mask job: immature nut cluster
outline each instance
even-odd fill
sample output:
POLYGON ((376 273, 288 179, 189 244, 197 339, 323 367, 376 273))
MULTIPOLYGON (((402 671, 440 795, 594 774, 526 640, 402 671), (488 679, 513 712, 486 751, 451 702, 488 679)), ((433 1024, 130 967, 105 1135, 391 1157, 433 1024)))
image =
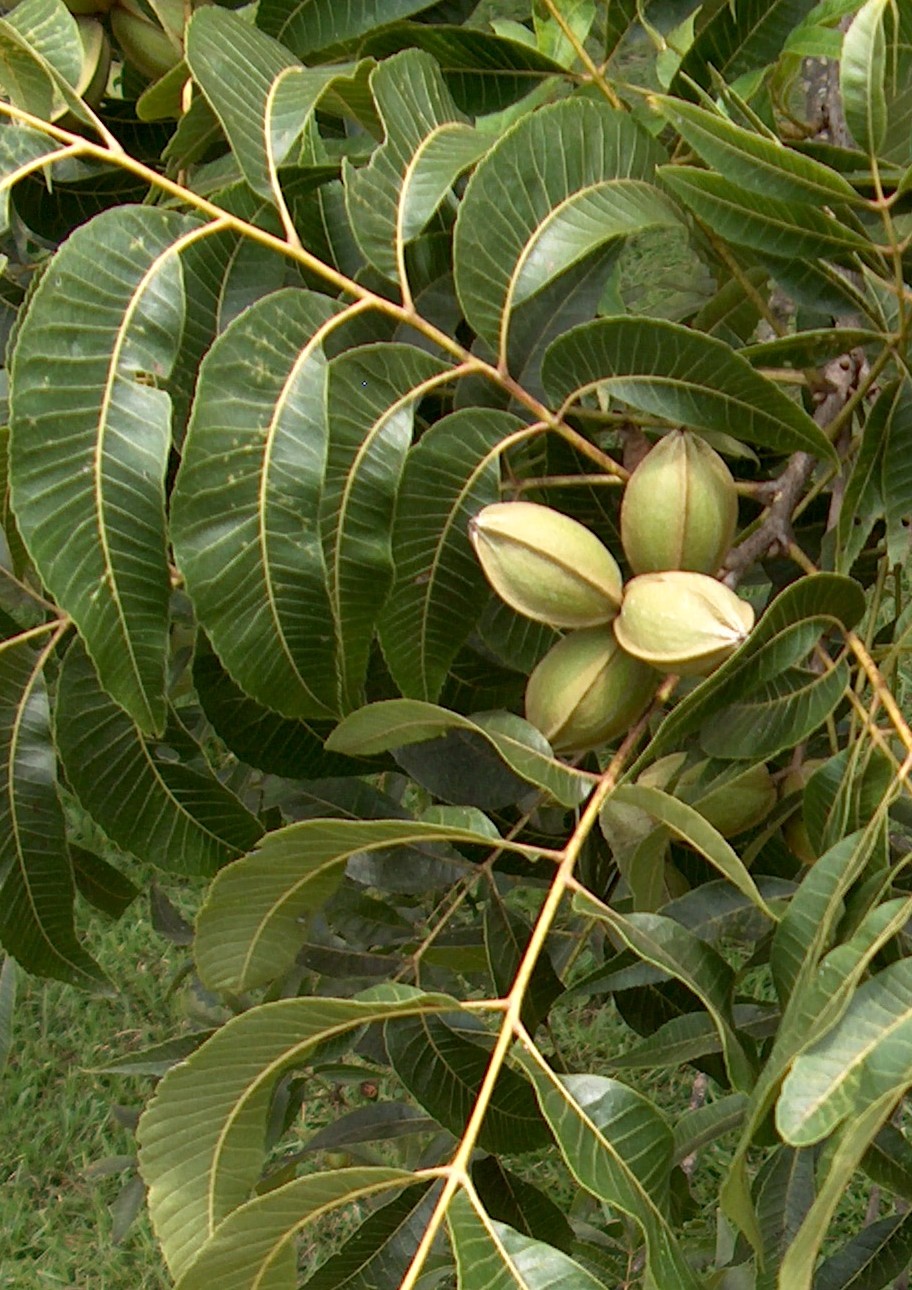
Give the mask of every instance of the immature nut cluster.
POLYGON ((680 675, 706 675, 728 657, 746 638, 754 623, 754 610, 722 583, 704 574, 675 570, 637 576, 627 583, 616 630, 618 641, 626 651, 664 673, 674 672, 680 675))
POLYGON ((732 476, 721 457, 700 437, 688 431, 673 431, 660 440, 639 464, 627 484, 621 509, 621 540, 629 563, 635 574, 672 570, 686 570, 711 574, 718 569, 731 546, 737 522, 737 494, 732 476))
POLYGON ((548 507, 530 502, 499 503, 485 507, 471 520, 468 532, 486 577, 504 601, 526 617, 571 631, 549 651, 530 675, 526 693, 526 715, 558 752, 576 753, 596 748, 623 731, 643 712, 656 686, 655 672, 705 676, 739 646, 754 625, 753 608, 709 574, 718 570, 732 541, 737 520, 737 493, 727 466, 703 440, 684 430, 666 435, 641 463, 628 482, 621 513, 621 534, 625 553, 636 575, 624 586, 619 568, 609 549, 584 525, 548 507))
POLYGON ((525 706, 528 720, 544 734, 556 752, 583 752, 598 747, 628 728, 647 706, 655 689, 655 676, 651 669, 624 652, 617 643, 612 624, 574 631, 562 638, 544 657, 532 672, 526 689, 525 706))
POLYGON ((470 522, 469 533, 485 575, 504 601, 525 616, 557 627, 580 628, 608 623, 619 612, 623 580, 616 560, 596 536, 578 522, 550 508, 526 501, 488 505, 470 522))

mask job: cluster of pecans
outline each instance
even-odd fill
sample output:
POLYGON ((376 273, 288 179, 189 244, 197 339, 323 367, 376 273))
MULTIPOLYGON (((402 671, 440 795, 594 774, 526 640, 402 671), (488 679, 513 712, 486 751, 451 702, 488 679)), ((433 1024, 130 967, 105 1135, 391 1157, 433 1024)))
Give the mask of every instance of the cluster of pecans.
POLYGON ((526 692, 526 715, 560 754, 578 753, 599 747, 628 728, 647 706, 656 688, 656 673, 704 676, 741 645, 755 622, 752 607, 714 577, 733 541, 737 520, 737 492, 725 462, 704 440, 688 431, 674 431, 662 438, 637 467, 626 486, 621 512, 621 540, 633 577, 625 584, 614 556, 595 535, 577 521, 544 505, 519 501, 494 504, 483 509, 470 523, 470 536, 486 577, 505 602, 528 618, 568 631, 531 672, 526 692))

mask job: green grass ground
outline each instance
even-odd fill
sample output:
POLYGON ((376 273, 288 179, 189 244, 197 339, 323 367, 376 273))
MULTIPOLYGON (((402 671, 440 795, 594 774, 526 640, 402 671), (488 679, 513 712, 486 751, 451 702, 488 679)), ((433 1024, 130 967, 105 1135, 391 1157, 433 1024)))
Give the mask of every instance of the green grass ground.
POLYGON ((146 1215, 142 1212, 120 1244, 114 1241, 117 1198, 130 1173, 94 1176, 100 1160, 133 1155, 132 1135, 113 1115, 117 1105, 127 1112, 140 1110, 150 1082, 94 1073, 93 1068, 114 1060, 118 1055, 170 1036, 180 1025, 179 1006, 166 998, 169 981, 186 954, 152 930, 145 902, 140 897, 117 924, 95 916, 89 922, 89 945, 121 993, 112 999, 89 996, 62 985, 31 980, 20 974, 9 1059, 0 1079, 0 1290, 43 1290, 58 1286, 74 1290, 155 1290, 169 1285, 146 1215))

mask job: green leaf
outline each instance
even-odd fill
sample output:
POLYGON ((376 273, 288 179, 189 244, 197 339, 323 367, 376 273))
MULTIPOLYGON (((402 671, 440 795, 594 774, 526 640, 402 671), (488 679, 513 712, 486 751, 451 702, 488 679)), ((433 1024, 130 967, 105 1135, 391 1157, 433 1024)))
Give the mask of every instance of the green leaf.
POLYGON ((743 1093, 731 1093, 701 1107, 686 1111, 674 1126, 674 1162, 679 1163, 693 1153, 739 1127, 743 1120, 747 1099, 743 1093))
POLYGON ((169 584, 165 545, 165 476, 170 446, 170 399, 161 387, 171 369, 182 332, 183 300, 179 251, 202 233, 181 216, 155 208, 123 206, 102 214, 76 231, 62 247, 31 298, 18 334, 12 366, 10 472, 13 507, 25 545, 43 580, 80 630, 105 686, 144 732, 161 731, 165 718, 165 665, 169 584))
MULTIPOLYGON (((756 625, 741 649, 691 692, 665 719, 649 747, 647 757, 651 760, 680 747, 683 739, 705 724, 712 715, 740 698, 754 686, 771 679, 806 656, 812 647, 814 636, 834 622, 850 630, 866 610, 861 585, 849 578, 833 574, 818 574, 800 579, 788 587, 775 599, 756 625)), ((639 772, 646 759, 642 756, 630 772, 639 772)))
POLYGON ((338 886, 351 856, 434 842, 473 843, 490 848, 491 838, 485 833, 413 821, 316 819, 297 822, 265 835, 254 852, 223 869, 212 884, 198 916, 195 943, 196 960, 201 977, 210 988, 238 993, 258 987, 280 976, 290 967, 306 936, 305 916, 324 905, 338 886))
POLYGON ((348 316, 325 296, 289 288, 268 297, 244 312, 216 341, 203 363, 172 505, 172 533, 176 559, 201 622, 226 669, 240 687, 257 702, 292 718, 331 714, 336 706, 333 628, 326 586, 326 571, 316 523, 327 451, 325 341, 348 316))
POLYGON ((851 348, 882 343, 883 338, 879 333, 861 328, 830 327, 809 330, 763 342, 746 346, 739 352, 756 367, 775 367, 782 366, 797 369, 805 367, 823 366, 826 362, 848 352, 851 348))
POLYGON ((616 0, 604 13, 605 35, 604 51, 603 56, 605 60, 612 58, 617 52, 630 28, 636 24, 638 16, 638 7, 637 0, 616 0))
POLYGON ((324 752, 323 742, 332 726, 284 718, 258 704, 241 690, 224 671, 214 653, 202 647, 198 642, 193 664, 193 682, 202 710, 218 736, 239 760, 270 774, 296 779, 316 780, 322 777, 364 774, 370 763, 324 752))
POLYGON ((407 50, 381 63, 371 74, 370 85, 385 129, 384 143, 373 152, 369 165, 357 170, 347 162, 344 168, 346 205, 353 230, 366 259, 387 277, 407 288, 405 249, 423 230, 461 173, 478 160, 490 145, 490 138, 473 130, 454 106, 434 59, 420 51, 407 50))
MULTIPOLYGON (((671 1018, 635 1047, 610 1061, 611 1069, 618 1071, 644 1070, 679 1065, 721 1051, 721 1042, 711 1017, 703 1012, 694 1012, 671 1018)), ((739 1028, 745 1032, 743 1023, 739 1028)))
POLYGON ((574 902, 580 911, 605 923, 619 940, 640 958, 679 980, 700 999, 712 1018, 720 1037, 728 1072, 735 1089, 750 1088, 754 1080, 751 1064, 735 1031, 731 1011, 732 971, 721 955, 686 929, 663 915, 648 913, 620 914, 590 896, 579 894, 574 902))
POLYGON ((249 1199, 264 1159, 264 1134, 274 1086, 283 1071, 305 1064, 319 1043, 341 1041, 363 1026, 392 1016, 453 1011, 459 1005, 449 997, 423 994, 404 987, 382 987, 387 992, 370 1000, 290 999, 256 1007, 231 1020, 183 1062, 170 1070, 158 1086, 155 1097, 139 1122, 140 1168, 149 1188, 149 1204, 157 1234, 173 1276, 179 1277, 226 1217, 249 1199))
POLYGON ((401 699, 383 701, 369 705, 351 714, 340 723, 326 741, 326 750, 364 756, 435 739, 453 730, 466 730, 482 736, 516 774, 543 789, 565 806, 579 806, 591 789, 595 779, 587 773, 575 770, 554 759, 544 738, 527 723, 507 713, 480 714, 473 720, 438 706, 416 700, 401 699))
POLYGON ((660 167, 658 174, 674 195, 717 235, 736 246, 743 246, 780 258, 807 260, 834 258, 843 259, 851 252, 871 252, 871 242, 835 216, 807 202, 788 201, 746 190, 711 172, 681 165, 660 167))
POLYGON ((782 918, 776 931, 770 953, 771 971, 779 998, 784 1004, 794 992, 804 986, 815 969, 836 923, 843 911, 843 901, 850 885, 870 858, 873 845, 873 831, 870 826, 865 830, 860 830, 842 839, 821 856, 805 875, 782 918))
POLYGON ((8 955, 4 955, 0 969, 0 1074, 6 1068, 13 1041, 13 1016, 15 1009, 18 970, 15 960, 8 955))
POLYGON ((11 122, 0 133, 0 229, 5 231, 9 226, 9 202, 11 190, 19 181, 43 166, 60 151, 60 145, 54 140, 34 129, 11 122))
POLYGON ((767 684, 751 692, 745 703, 734 704, 713 718, 701 733, 701 747, 711 756, 723 758, 768 758, 803 741, 823 723, 843 697, 850 679, 848 663, 843 661, 822 674, 793 667, 767 684))
POLYGON ((454 242, 455 284, 468 323, 505 358, 508 350, 512 311, 607 240, 656 226, 678 226, 678 213, 649 181, 662 154, 628 115, 584 100, 568 100, 521 119, 484 158, 470 180, 457 217, 454 242))
POLYGON ((115 919, 120 917, 139 894, 140 889, 114 866, 99 856, 80 847, 71 846, 70 850, 74 879, 79 893, 93 906, 115 919))
MULTIPOLYGON (((422 1107, 457 1138, 463 1133, 474 1107, 491 1058, 490 1048, 467 1037, 473 1031, 459 1032, 438 1016, 425 1015, 388 1021, 384 1031, 387 1053, 398 1078, 422 1107)), ((508 1066, 499 1073, 477 1142, 479 1147, 493 1153, 520 1153, 541 1148, 552 1141, 528 1081, 508 1066)), ((491 1038, 482 1030, 478 1038, 491 1038)))
POLYGON ((54 70, 60 78, 74 88, 80 83, 83 67, 83 48, 75 18, 60 0, 22 0, 5 19, 54 70))
POLYGON ((892 1091, 898 1096, 912 1080, 909 1068, 908 1046, 912 1037, 912 960, 899 960, 859 986, 838 1024, 812 1047, 799 1054, 785 1079, 777 1106, 776 1123, 785 1140, 800 1146, 820 1141, 848 1118, 857 1115, 892 1091))
POLYGON ((783 200, 816 204, 845 202, 862 203, 861 199, 844 176, 822 163, 790 149, 779 142, 742 128, 724 116, 680 99, 656 95, 652 101, 685 140, 710 167, 741 188, 783 200))
POLYGON ((400 1283, 407 1271, 439 1196, 440 1185, 422 1182, 401 1192, 395 1199, 373 1210, 338 1252, 321 1264, 317 1272, 304 1283, 306 1290, 371 1290, 375 1286, 392 1286, 400 1283))
POLYGON ((467 522, 484 506, 499 500, 500 455, 529 434, 517 418, 495 410, 463 409, 435 423, 408 455, 398 496, 392 541, 397 577, 380 619, 380 639, 392 676, 405 696, 435 701, 438 697, 452 662, 489 597, 487 584, 468 539, 467 522))
POLYGON ((912 1213, 907 1212, 878 1219, 866 1226, 821 1264, 814 1276, 814 1290, 883 1290, 907 1269, 912 1258, 912 1213))
POLYGON ((793 1235, 807 1215, 815 1197, 814 1152, 779 1146, 761 1169, 755 1184, 756 1205, 763 1250, 763 1267, 758 1276, 758 1290, 776 1290, 776 1275, 784 1253, 793 1235))
POLYGON ((564 74, 561 65, 526 43, 479 30, 454 25, 400 22, 379 30, 369 37, 361 48, 363 54, 384 58, 405 48, 417 48, 428 51, 442 69, 445 83, 459 110, 474 116, 482 116, 502 110, 532 92, 546 90, 553 76, 564 74))
MULTIPOLYGON (((485 946, 491 975, 497 994, 505 999, 514 983, 516 974, 532 933, 532 927, 502 901, 496 890, 492 889, 485 909, 484 924, 485 946)), ((547 952, 543 952, 536 962, 523 998, 521 1022, 531 1035, 547 1016, 554 1002, 565 990, 547 952)))
POLYGON ((779 1285, 787 1285, 795 1290, 811 1290, 820 1247, 824 1240, 830 1223, 852 1180, 867 1146, 893 1108, 891 1093, 856 1112, 829 1144, 825 1169, 821 1175, 818 1193, 798 1230, 794 1235, 781 1261, 779 1285))
POLYGON ((668 828, 679 838, 696 849, 766 916, 775 923, 776 917, 759 892, 754 881, 737 854, 721 834, 693 806, 659 789, 637 784, 619 786, 615 790, 607 802, 624 804, 644 810, 654 819, 668 828))
MULTIPOLYGON (((146 860, 179 873, 208 875, 255 843, 262 830, 257 820, 210 771, 191 767, 171 756, 156 756, 157 743, 147 740, 125 712, 115 704, 101 686, 92 664, 77 641, 68 651, 60 673, 55 728, 58 749, 69 784, 86 810, 119 846, 146 860)), ((174 732, 185 741, 186 732, 174 732)), ((163 738, 167 747, 171 731, 163 738)))
MULTIPOLYGON (((294 1237, 341 1206, 354 1203, 368 1205, 381 1195, 411 1182, 414 1176, 400 1168, 358 1167, 300 1178, 269 1191, 232 1211, 176 1283, 176 1290, 208 1290, 216 1284, 223 1290, 290 1290, 297 1285, 294 1237)), ((340 1280, 336 1283, 340 1288, 349 1282, 340 1280)))
POLYGON ((490 1218, 502 1223, 507 1223, 519 1232, 569 1253, 575 1240, 573 1229, 564 1213, 546 1193, 506 1167, 495 1156, 485 1156, 474 1163, 471 1171, 472 1183, 485 1210, 490 1218))
POLYGON ((106 976, 77 939, 73 918, 75 892, 63 811, 57 795, 56 763, 51 738, 48 698, 42 671, 57 638, 53 637, 36 651, 34 633, 0 643, 0 773, 3 791, 0 795, 0 943, 26 970, 95 991, 108 985, 106 976))
MULTIPOLYGON (((457 1264, 458 1290, 603 1290, 602 1284, 566 1254, 540 1241, 534 1240, 501 1223, 494 1221, 460 1190, 453 1196, 446 1213, 457 1264)), ((693 1282, 680 1282, 682 1290, 689 1290, 693 1282)))
POLYGON ((884 1189, 905 1200, 912 1199, 912 1146, 900 1130, 892 1124, 887 1124, 882 1127, 863 1158, 862 1167, 865 1173, 871 1180, 884 1189))
POLYGON ((529 674, 544 655, 560 638, 556 630, 520 615, 498 597, 492 596, 481 617, 477 629, 486 648, 492 652, 502 666, 516 670, 524 676, 529 674))
POLYGON ((259 26, 300 57, 312 62, 319 61, 314 55, 327 53, 335 46, 344 45, 372 31, 375 27, 395 22, 429 7, 433 0, 341 0, 269 0, 258 7, 257 21, 259 26))
MULTIPOLYGON (((193 244, 182 255, 186 302, 184 334, 169 388, 172 396, 174 435, 180 443, 183 439, 199 374, 200 364, 216 337, 247 307, 285 285, 286 263, 279 254, 230 229, 193 244)), ((256 196, 246 184, 239 184, 229 190, 219 192, 218 201, 223 209, 276 235, 282 235, 281 221, 269 199, 256 196)))
POLYGON ((595 1075, 555 1075, 538 1056, 528 1055, 524 1061, 566 1163, 578 1182, 602 1200, 632 1217, 643 1230, 648 1252, 648 1266, 656 1284, 694 1290, 700 1284, 682 1254, 666 1216, 673 1147, 673 1132, 656 1107, 646 1098, 618 1081, 595 1075))
POLYGON ((746 1160, 755 1138, 770 1114, 783 1079, 796 1054, 827 1032, 843 1013, 875 954, 887 944, 907 918, 906 901, 894 901, 871 910, 850 942, 839 945, 820 961, 843 909, 843 898, 870 858, 874 837, 881 829, 877 817, 864 833, 847 839, 820 858, 810 870, 777 930, 771 958, 777 993, 785 1000, 783 1018, 771 1051, 753 1089, 745 1114, 745 1126, 720 1194, 723 1208, 759 1251, 762 1244, 749 1187, 746 1160), (790 984, 783 981, 785 941, 791 941, 794 964, 789 967, 790 984), (802 906, 800 919, 788 920, 795 906, 802 906))
POLYGON ((912 383, 907 376, 898 386, 891 404, 885 427, 881 458, 880 492, 883 499, 886 525, 887 559, 890 565, 905 564, 912 548, 912 462, 909 455, 912 450, 912 383))
POLYGON ((884 25, 886 14, 891 8, 891 0, 867 0, 857 12, 843 40, 840 64, 840 91, 846 123, 858 146, 873 156, 877 155, 886 135, 887 125, 887 105, 885 86, 887 52, 884 25))
POLYGON ((81 75, 83 62, 83 47, 76 21, 61 0, 23 0, 0 20, 0 82, 13 104, 35 116, 49 120, 61 115, 64 107, 81 122, 105 130, 96 116, 75 91, 81 75))
POLYGON ((543 382, 554 400, 564 404, 595 387, 633 407, 697 429, 714 431, 781 452, 808 451, 823 459, 835 461, 834 449, 812 418, 724 342, 675 323, 653 319, 616 317, 601 319, 569 330, 549 347, 543 366, 543 382))
POLYGON ((865 419, 861 440, 846 486, 836 531, 837 553, 836 567, 841 572, 848 573, 864 548, 874 526, 884 512, 880 486, 882 470, 882 455, 886 429, 899 389, 899 382, 890 382, 881 391, 865 419))
POLYGON ((734 5, 724 2, 704 6, 694 42, 683 60, 673 88, 688 94, 685 77, 705 86, 711 84, 710 69, 714 69, 729 83, 745 73, 774 62, 791 32, 813 7, 816 0, 738 0, 734 5))
POLYGON ((414 347, 388 342, 358 348, 333 360, 329 366, 327 394, 329 442, 320 516, 330 602, 336 627, 338 667, 343 711, 359 705, 373 630, 394 575, 392 532, 395 500, 411 439, 415 406, 421 397, 449 379, 451 366, 414 347))
POLYGON ((322 96, 336 78, 350 74, 351 65, 305 69, 287 48, 230 10, 214 7, 197 10, 187 27, 186 57, 191 73, 220 122, 245 178, 255 192, 282 203, 278 172, 322 96))

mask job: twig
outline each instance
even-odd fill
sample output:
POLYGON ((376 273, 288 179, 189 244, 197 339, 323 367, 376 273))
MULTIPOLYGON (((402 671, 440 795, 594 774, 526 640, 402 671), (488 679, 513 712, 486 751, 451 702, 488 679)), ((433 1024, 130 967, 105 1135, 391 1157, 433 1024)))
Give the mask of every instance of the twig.
MULTIPOLYGON (((793 454, 782 474, 772 484, 772 495, 767 512, 758 528, 730 552, 725 565, 727 571, 723 581, 734 588, 748 568, 771 551, 787 552, 792 540, 792 515, 814 469, 815 459, 811 454, 801 451, 793 454)), ((861 350, 853 350, 828 364, 825 372, 828 388, 814 412, 814 420, 821 428, 833 425, 848 404, 863 372, 865 360, 861 350)))
MULTIPOLYGON (((708 1085, 708 1076, 703 1072, 698 1072, 693 1083, 690 1104, 690 1110, 697 1110, 705 1104, 708 1085)), ((681 1168, 688 1179, 692 1178, 697 1163, 697 1152, 693 1151, 681 1161, 681 1168)))

